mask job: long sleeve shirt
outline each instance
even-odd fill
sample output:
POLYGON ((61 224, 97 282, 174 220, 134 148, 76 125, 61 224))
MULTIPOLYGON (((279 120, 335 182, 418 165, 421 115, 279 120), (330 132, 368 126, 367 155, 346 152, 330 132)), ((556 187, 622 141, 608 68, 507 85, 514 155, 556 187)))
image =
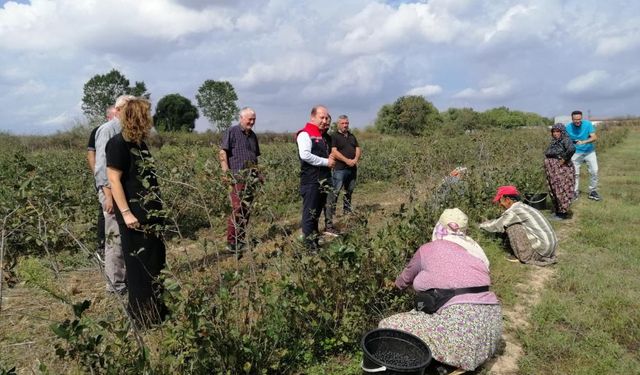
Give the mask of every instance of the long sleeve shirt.
MULTIPOLYGON (((396 286, 402 290, 411 285, 415 291, 425 291, 432 288, 444 288, 449 289, 482 286, 487 286, 491 284, 489 270, 486 264, 476 257, 467 252, 464 248, 453 242, 445 240, 435 240, 420 247, 395 282, 396 286)), ((443 308, 450 305, 463 303, 482 304, 499 304, 498 299, 492 291, 477 293, 469 293, 455 296, 445 304, 443 308)))
POLYGON ((94 173, 95 182, 97 190, 101 190, 103 186, 109 187, 109 184, 106 171, 107 170, 106 153, 106 145, 111 138, 121 132, 121 126, 120 121, 116 118, 115 118, 101 125, 96 132, 95 146, 96 154, 96 161, 94 173))
POLYGON ((311 138, 309 134, 305 132, 300 132, 296 139, 298 147, 299 156, 301 160, 310 164, 314 166, 328 166, 328 158, 323 158, 313 154, 311 151, 312 147, 312 142, 311 138))
POLYGON ((485 222, 478 225, 483 229, 492 232, 503 233, 507 227, 516 224, 521 224, 525 230, 533 249, 542 256, 551 256, 555 252, 557 245, 557 237, 552 227, 546 218, 536 209, 520 202, 516 202, 497 219, 485 222))

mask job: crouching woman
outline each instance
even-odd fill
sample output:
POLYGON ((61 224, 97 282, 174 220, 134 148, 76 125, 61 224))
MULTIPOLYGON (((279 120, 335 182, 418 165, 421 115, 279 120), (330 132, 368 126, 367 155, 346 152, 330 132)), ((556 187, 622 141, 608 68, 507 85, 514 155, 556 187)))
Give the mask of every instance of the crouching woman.
POLYGON ((463 212, 456 208, 444 210, 434 230, 432 241, 420 247, 394 283, 397 288, 406 289, 410 284, 417 293, 417 301, 421 300, 420 295, 434 288, 447 289, 453 296, 435 311, 431 313, 419 302, 411 312, 400 313, 384 319, 379 323, 379 327, 402 330, 418 336, 430 347, 434 360, 468 371, 474 370, 494 354, 501 340, 502 328, 502 318, 500 305, 496 295, 488 290, 490 283, 489 262, 482 248, 472 239, 465 234, 469 220, 463 212))

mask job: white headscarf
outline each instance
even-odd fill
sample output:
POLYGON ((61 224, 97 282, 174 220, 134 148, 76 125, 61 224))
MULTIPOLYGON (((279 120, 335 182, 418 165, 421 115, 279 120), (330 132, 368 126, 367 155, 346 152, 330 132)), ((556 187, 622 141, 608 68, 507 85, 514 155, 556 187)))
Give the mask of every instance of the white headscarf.
POLYGON ((445 240, 456 243, 465 249, 471 255, 479 259, 489 268, 490 263, 483 250, 479 244, 465 234, 468 224, 468 218, 459 208, 455 208, 451 209, 445 209, 437 222, 432 235, 432 240, 445 240))

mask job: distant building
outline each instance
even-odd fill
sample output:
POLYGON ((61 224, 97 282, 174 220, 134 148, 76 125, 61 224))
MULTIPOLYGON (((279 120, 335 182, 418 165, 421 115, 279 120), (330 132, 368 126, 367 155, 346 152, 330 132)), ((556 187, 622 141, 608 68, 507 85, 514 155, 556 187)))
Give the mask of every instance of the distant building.
POLYGON ((566 124, 572 121, 572 119, 570 115, 563 115, 561 116, 555 116, 554 119, 553 123, 555 124, 559 123, 564 124, 566 124))

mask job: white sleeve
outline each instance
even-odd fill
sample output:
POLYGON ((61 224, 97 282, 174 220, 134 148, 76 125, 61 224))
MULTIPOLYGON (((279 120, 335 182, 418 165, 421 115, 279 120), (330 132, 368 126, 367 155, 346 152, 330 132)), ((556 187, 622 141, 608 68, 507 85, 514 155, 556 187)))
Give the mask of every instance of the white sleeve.
POLYGON ((297 142, 299 154, 300 159, 314 166, 328 166, 328 158, 322 158, 311 153, 312 143, 310 136, 305 132, 300 132, 297 137, 297 142))

